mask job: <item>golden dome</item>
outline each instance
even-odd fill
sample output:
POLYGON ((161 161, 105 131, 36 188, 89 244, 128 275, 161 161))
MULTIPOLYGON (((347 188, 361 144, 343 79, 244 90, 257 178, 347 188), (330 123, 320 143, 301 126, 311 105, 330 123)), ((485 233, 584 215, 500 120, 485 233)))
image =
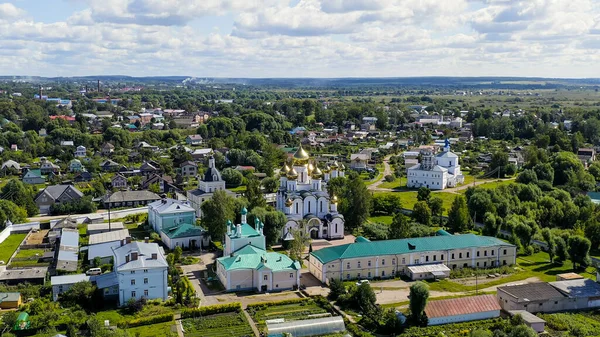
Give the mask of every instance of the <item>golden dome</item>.
POLYGON ((311 163, 309 163, 307 167, 308 169, 309 174, 315 169, 314 165, 311 163))
POLYGON ((320 167, 316 167, 312 173, 312 177, 315 178, 320 178, 323 174, 323 172, 318 168, 320 167))
POLYGON ((344 171, 346 168, 344 164, 342 163, 340 163, 340 168, 339 166, 340 171, 344 171))
POLYGON ((286 164, 288 163, 284 163, 284 164, 280 171, 280 175, 285 175, 290 171, 290 167, 286 164))
POLYGON ((296 170, 292 167, 287 173, 287 178, 290 179, 296 179, 298 176, 298 174, 296 170))
POLYGON ((331 200, 333 204, 337 204, 338 200, 337 196, 334 195, 331 200))
POLYGON ((301 144, 300 145, 298 149, 294 154, 293 156, 294 160, 300 161, 304 161, 309 159, 310 157, 308 153, 303 148, 301 144))
POLYGON ((336 159, 331 165, 331 167, 330 165, 331 169, 335 170, 336 169, 340 166, 339 165, 336 159))
POLYGON ((331 170, 331 168, 328 164, 323 170, 324 173, 329 173, 331 170))
POLYGON ((285 204, 287 207, 291 207, 293 205, 293 201, 289 198, 288 198, 285 203, 285 204))

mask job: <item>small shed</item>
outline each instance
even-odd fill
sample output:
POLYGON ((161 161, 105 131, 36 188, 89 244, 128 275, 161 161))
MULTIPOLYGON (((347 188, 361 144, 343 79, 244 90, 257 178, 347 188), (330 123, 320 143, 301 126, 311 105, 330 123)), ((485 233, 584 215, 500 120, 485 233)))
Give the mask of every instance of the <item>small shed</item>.
POLYGON ((429 264, 431 265, 426 265, 408 266, 409 275, 412 280, 437 279, 449 278, 450 274, 450 269, 446 265, 442 264, 429 264))
POLYGON ((429 325, 436 325, 487 319, 499 317, 501 308, 494 295, 481 295, 479 296, 472 296, 452 299, 431 301, 426 304, 425 312, 429 320, 429 325))
POLYGON ((311 319, 290 321, 282 323, 267 323, 268 336, 282 336, 286 333, 290 333, 292 336, 297 337, 316 336, 327 335, 345 331, 345 325, 342 317, 338 316, 330 317, 311 319))
POLYGON ((16 309, 20 306, 22 302, 21 295, 19 292, 4 292, 0 293, 0 309, 16 309))
POLYGON ((525 310, 513 310, 508 312, 511 316, 520 315, 523 319, 526 325, 534 330, 539 333, 545 332, 545 325, 546 321, 535 315, 525 310))

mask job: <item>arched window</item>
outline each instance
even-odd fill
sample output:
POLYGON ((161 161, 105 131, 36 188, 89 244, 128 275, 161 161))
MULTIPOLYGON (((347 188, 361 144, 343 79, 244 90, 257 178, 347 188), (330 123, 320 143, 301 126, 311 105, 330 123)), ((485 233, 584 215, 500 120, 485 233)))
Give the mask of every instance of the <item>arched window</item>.
POLYGON ((297 202, 296 205, 296 214, 299 214, 299 206, 297 202))

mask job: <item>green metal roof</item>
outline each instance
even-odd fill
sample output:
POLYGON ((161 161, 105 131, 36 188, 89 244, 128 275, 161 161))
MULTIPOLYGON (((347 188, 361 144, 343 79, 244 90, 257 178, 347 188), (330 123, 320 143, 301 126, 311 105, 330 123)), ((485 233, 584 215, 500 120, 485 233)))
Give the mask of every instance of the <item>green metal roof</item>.
POLYGON ((173 239, 187 237, 194 237, 201 236, 203 231, 201 227, 193 225, 186 223, 173 227, 162 230, 169 238, 173 239))
POLYGON ((268 252, 252 245, 247 245, 228 257, 222 257, 217 259, 218 263, 224 266, 225 270, 253 269, 258 270, 258 269, 267 268, 273 271, 294 270, 299 270, 301 267, 299 263, 292 260, 287 256, 276 252, 268 252))
POLYGON ((430 251, 437 251, 478 247, 487 247, 500 245, 512 247, 513 245, 493 237, 484 236, 480 236, 473 234, 466 234, 464 235, 438 236, 391 240, 387 240, 367 242, 358 242, 332 247, 320 249, 311 253, 316 258, 322 263, 327 263, 335 260, 353 258, 386 255, 403 254, 430 251))
MULTIPOLYGON (((244 223, 245 224, 241 224, 242 236, 242 238, 259 236, 261 234, 253 228, 253 227, 249 225, 244 223)), ((235 231, 235 225, 233 228, 233 232, 234 233, 230 234, 230 238, 236 238, 235 231)))

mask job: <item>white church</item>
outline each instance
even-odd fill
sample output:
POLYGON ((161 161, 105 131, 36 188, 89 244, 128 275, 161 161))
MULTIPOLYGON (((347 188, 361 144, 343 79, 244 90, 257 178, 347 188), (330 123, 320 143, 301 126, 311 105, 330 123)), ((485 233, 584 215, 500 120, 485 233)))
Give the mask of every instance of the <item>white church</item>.
POLYGON ((448 187, 454 187, 464 182, 464 177, 461 172, 457 154, 450 151, 450 142, 446 140, 443 151, 435 155, 429 150, 421 151, 421 163, 407 169, 407 187, 414 188, 426 187, 432 190, 442 190, 448 187))
POLYGON ((309 232, 311 238, 335 239, 344 237, 344 218, 337 210, 337 197, 330 198, 325 185, 331 178, 344 177, 344 166, 335 161, 322 170, 311 160, 309 154, 300 146, 294 154, 291 163, 285 163, 280 172, 280 186, 277 193, 276 208, 286 213, 287 221, 282 232, 282 239, 288 241, 294 239, 291 230, 303 227, 309 232))

